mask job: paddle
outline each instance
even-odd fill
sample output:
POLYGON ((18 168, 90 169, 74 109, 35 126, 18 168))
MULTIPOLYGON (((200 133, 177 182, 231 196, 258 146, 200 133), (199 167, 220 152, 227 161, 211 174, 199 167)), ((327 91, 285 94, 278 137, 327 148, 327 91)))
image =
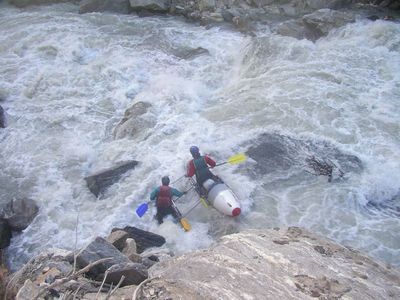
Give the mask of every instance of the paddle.
POLYGON ((141 217, 145 214, 148 209, 148 203, 150 202, 145 202, 147 203, 142 203, 136 210, 136 214, 140 217, 141 217))
POLYGON ((236 164, 244 162, 247 158, 247 157, 244 153, 241 153, 234 155, 228 158, 227 161, 226 161, 222 163, 216 164, 216 166, 220 166, 228 163, 231 164, 236 164))
POLYGON ((190 231, 191 227, 191 226, 186 218, 183 218, 181 213, 177 207, 172 199, 171 198, 172 204, 172 205, 178 216, 178 219, 182 226, 185 231, 190 231))

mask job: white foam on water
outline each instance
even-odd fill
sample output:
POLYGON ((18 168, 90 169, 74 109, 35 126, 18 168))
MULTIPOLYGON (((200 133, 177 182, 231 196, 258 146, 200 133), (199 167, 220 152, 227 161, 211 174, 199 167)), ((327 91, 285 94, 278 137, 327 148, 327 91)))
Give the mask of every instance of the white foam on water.
MULTIPOLYGON (((177 253, 207 247, 220 234, 246 228, 299 225, 329 236, 399 266, 399 219, 378 214, 372 217, 364 208, 371 197, 384 201, 399 192, 400 84, 399 24, 388 22, 357 22, 337 30, 316 43, 270 34, 253 38, 218 28, 207 29, 169 18, 151 18, 95 13, 79 15, 74 5, 54 5, 21 10, 2 6, 0 25, 0 94, 6 101, 1 104, 6 109, 9 126, 0 131, 0 182, 7 186, 0 191, 2 201, 14 196, 26 195, 36 200, 40 207, 40 214, 25 231, 13 239, 9 252, 17 254, 11 258, 16 265, 48 246, 74 248, 76 228, 79 248, 98 235, 107 236, 113 227, 135 226, 164 235, 170 248, 177 253), (154 219, 155 209, 152 204, 142 219, 135 215, 136 207, 148 200, 152 188, 159 186, 161 176, 169 175, 173 181, 183 175, 182 165, 190 159, 188 147, 196 145, 220 162, 246 149, 244 144, 265 132, 276 132, 299 138, 330 142, 341 151, 358 156, 365 166, 361 174, 351 173, 346 181, 330 183, 324 178, 292 174, 270 174, 251 179, 244 169, 228 164, 214 169, 237 194, 241 201, 243 215, 233 220, 201 205, 187 216, 193 230, 185 234, 179 225, 167 220, 160 228, 154 219), (113 140, 113 130, 123 116, 126 109, 138 101, 150 102, 152 106, 146 116, 157 123, 147 137, 113 140), (87 190, 83 177, 131 158, 140 164, 115 184, 98 200, 87 190), (183 52, 201 47, 209 52, 187 59, 182 58, 183 52)), ((183 213, 195 204, 196 196, 192 193, 177 201, 183 213)), ((189 186, 182 180, 174 185, 183 191, 189 186)))

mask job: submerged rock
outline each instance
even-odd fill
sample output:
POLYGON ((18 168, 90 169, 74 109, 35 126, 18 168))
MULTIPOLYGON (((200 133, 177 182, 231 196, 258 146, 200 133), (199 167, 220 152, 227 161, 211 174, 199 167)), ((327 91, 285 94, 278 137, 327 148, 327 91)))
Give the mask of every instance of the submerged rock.
POLYGON ((5 115, 4 110, 0 105, 0 128, 4 128, 6 127, 5 122, 5 115))
POLYGON ((286 136, 275 134, 266 133, 259 136, 256 140, 251 142, 252 146, 247 151, 248 156, 255 160, 257 163, 253 171, 257 174, 269 174, 277 172, 286 172, 293 167, 302 170, 306 164, 306 159, 313 155, 321 160, 329 160, 333 162, 344 172, 361 172, 363 167, 360 159, 353 155, 343 153, 332 145, 324 141, 301 140, 286 136))
POLYGON ((138 102, 126 110, 123 118, 115 128, 114 131, 114 139, 120 139, 125 137, 138 138, 145 138, 149 133, 149 129, 153 128, 156 124, 155 117, 148 113, 149 109, 151 108, 151 104, 146 102, 138 102))
POLYGON ((252 230, 223 237, 218 243, 208 249, 193 252, 158 263, 149 269, 149 281, 141 286, 137 296, 143 300, 162 295, 162 299, 172 298, 201 299, 312 299, 318 297, 322 299, 384 299, 400 297, 400 272, 386 268, 366 256, 299 228, 292 227, 284 230, 252 230))
POLYGON ((102 193, 110 186, 119 180, 123 174, 132 169, 138 164, 138 161, 130 161, 121 163, 115 167, 100 171, 93 175, 84 178, 90 191, 97 197, 102 193))

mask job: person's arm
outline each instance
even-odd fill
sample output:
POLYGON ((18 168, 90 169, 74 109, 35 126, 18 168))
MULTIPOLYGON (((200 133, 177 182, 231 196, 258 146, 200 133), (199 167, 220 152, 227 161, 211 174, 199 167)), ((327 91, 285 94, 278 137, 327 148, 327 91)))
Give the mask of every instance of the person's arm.
POLYGON ((188 163, 187 167, 187 171, 186 176, 188 177, 192 177, 195 173, 195 168, 193 160, 192 160, 188 163))
POLYGON ((184 193, 183 193, 178 190, 174 188, 171 188, 172 194, 173 196, 180 197, 184 195, 184 193))
POLYGON ((159 187, 155 188, 151 193, 150 196, 150 200, 155 200, 157 197, 159 193, 159 187))
POLYGON ((211 158, 207 155, 205 155, 205 160, 208 165, 212 168, 216 166, 216 162, 211 158))

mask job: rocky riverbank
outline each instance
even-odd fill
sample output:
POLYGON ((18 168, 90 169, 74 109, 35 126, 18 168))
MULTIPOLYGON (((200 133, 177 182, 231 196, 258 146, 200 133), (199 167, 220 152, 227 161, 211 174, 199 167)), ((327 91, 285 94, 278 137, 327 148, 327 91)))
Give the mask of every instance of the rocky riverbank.
POLYGON ((105 239, 99 236, 85 248, 75 253, 63 250, 52 249, 34 258, 9 278, 7 286, 7 299, 121 299, 313 299, 398 299, 400 295, 400 271, 375 261, 353 249, 347 248, 300 228, 294 227, 279 229, 252 230, 225 236, 209 248, 175 256, 164 247, 160 248, 165 241, 162 237, 131 227, 116 229, 105 239))
MULTIPOLYGON (((110 12, 124 14, 136 13, 140 16, 159 15, 171 15, 182 16, 189 20, 198 22, 203 25, 210 26, 227 23, 245 34, 255 35, 258 29, 268 27, 278 34, 303 39, 315 40, 326 35, 333 29, 354 21, 357 16, 368 18, 372 20, 382 19, 387 20, 396 20, 399 16, 400 2, 393 0, 355 0, 351 1, 333 0, 249 0, 245 1, 235 0, 198 0, 194 1, 174 0, 122 0, 116 1, 102 0, 71 1, 79 6, 79 13, 102 12, 110 12)), ((49 4, 67 2, 63 0, 8 0, 9 3, 18 7, 25 7, 31 5, 49 4)))

